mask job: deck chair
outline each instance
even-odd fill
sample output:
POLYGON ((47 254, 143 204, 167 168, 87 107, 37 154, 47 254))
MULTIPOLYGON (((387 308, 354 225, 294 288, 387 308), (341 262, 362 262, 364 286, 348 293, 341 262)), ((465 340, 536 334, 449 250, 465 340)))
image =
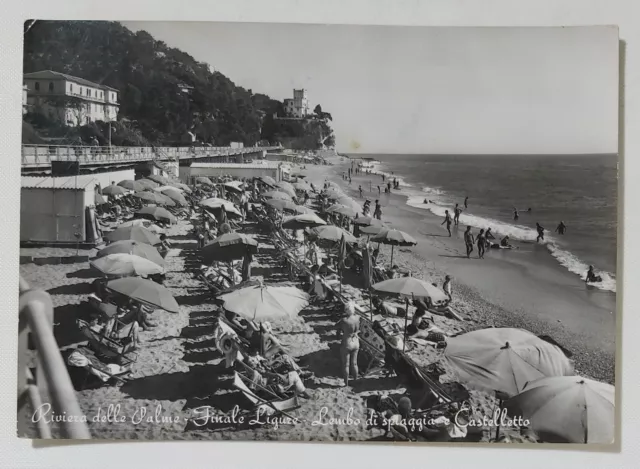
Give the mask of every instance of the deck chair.
MULTIPOLYGON (((241 375, 237 372, 234 372, 234 380, 232 386, 238 390, 244 395, 246 399, 250 401, 256 411, 261 410, 263 415, 270 415, 282 414, 293 419, 298 420, 297 418, 287 413, 289 412, 298 409, 300 406, 297 396, 285 400, 281 400, 273 393, 273 399, 267 400, 260 397, 246 385, 245 380, 251 384, 255 384, 248 378, 241 375)), ((271 392, 265 388, 261 388, 267 392, 271 392)))
POLYGON ((105 363, 98 358, 93 350, 87 347, 80 346, 71 354, 67 358, 67 365, 73 367, 81 368, 86 371, 83 381, 79 386, 80 390, 84 389, 88 380, 93 376, 106 385, 119 385, 125 383, 132 373, 131 364, 123 366, 119 366, 119 370, 115 372, 109 364, 105 363))
POLYGON ((108 334, 94 331, 86 321, 77 318, 77 324, 81 332, 88 340, 89 348, 93 350, 97 356, 108 360, 112 360, 123 366, 129 365, 137 360, 137 355, 132 352, 135 344, 130 340, 119 340, 109 337, 108 334))

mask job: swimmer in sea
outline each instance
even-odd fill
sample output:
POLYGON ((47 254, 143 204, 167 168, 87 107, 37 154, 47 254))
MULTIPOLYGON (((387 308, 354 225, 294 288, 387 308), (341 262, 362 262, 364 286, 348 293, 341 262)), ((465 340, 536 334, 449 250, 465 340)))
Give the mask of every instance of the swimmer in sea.
POLYGON ((466 196, 464 200, 464 203, 465 209, 468 208, 468 198, 470 197, 466 196))
POLYGON ((536 241, 537 242, 541 241, 540 240, 544 241, 544 228, 538 223, 536 223, 536 228, 538 235, 536 241))
POLYGON ((459 224, 459 218, 462 211, 462 209, 460 208, 458 203, 456 203, 454 210, 454 223, 457 227, 459 224))
POLYGON ((448 210, 445 210, 445 218, 441 225, 444 225, 446 222, 446 229, 448 230, 449 236, 450 237, 452 236, 451 232, 451 228, 452 220, 451 218, 448 210))
POLYGON ((481 229, 476 239, 476 241, 478 249, 478 258, 483 260, 485 251, 486 243, 486 237, 484 231, 484 229, 481 229))
POLYGON ((561 221, 557 227, 555 231, 559 233, 560 235, 564 235, 566 231, 567 228, 563 221, 561 221))
POLYGON ((586 275, 585 282, 588 283, 596 282, 600 282, 602 281, 602 277, 600 276, 596 276, 594 272, 594 269, 592 265, 590 265, 588 271, 586 275))
POLYGON ((514 219, 516 222, 519 218, 519 213, 517 209, 517 208, 514 207, 514 219))
POLYGON ((473 250, 474 239, 473 235, 471 231, 471 226, 467 226, 467 228, 465 232, 464 233, 464 242, 465 240, 467 258, 470 258, 470 255, 473 250))

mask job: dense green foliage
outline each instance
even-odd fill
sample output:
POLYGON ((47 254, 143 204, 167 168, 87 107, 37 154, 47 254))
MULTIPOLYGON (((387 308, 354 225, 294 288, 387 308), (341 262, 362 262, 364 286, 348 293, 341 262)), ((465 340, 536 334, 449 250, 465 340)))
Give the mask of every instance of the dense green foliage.
MULTIPOLYGON (((282 103, 269 97, 235 85, 228 77, 212 70, 208 64, 199 62, 183 51, 170 47, 143 31, 133 32, 116 22, 86 21, 36 21, 25 35, 24 73, 52 70, 80 77, 118 89, 120 105, 118 129, 111 138, 133 143, 138 137, 160 145, 176 144, 187 130, 194 132, 199 141, 216 145, 227 145, 234 140, 250 146, 261 141, 289 143, 297 148, 318 148, 325 137, 324 145, 333 145, 332 133, 328 123, 331 117, 328 113, 316 113, 313 118, 297 125, 279 124, 280 120, 272 118, 274 114, 283 115, 282 103), (187 85, 189 93, 181 91, 187 85)), ((98 123, 81 132, 76 129, 48 129, 53 136, 95 134, 104 140, 104 126, 98 123)), ((31 124, 36 128, 40 127, 31 115, 31 124)))

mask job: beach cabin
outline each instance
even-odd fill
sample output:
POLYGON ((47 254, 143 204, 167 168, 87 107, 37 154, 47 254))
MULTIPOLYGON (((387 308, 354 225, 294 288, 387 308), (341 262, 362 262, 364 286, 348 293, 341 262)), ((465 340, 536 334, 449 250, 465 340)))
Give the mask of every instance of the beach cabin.
POLYGON ((230 176, 237 179, 245 178, 250 179, 262 176, 269 176, 280 182, 283 178, 281 163, 262 160, 251 163, 192 163, 191 166, 182 166, 179 168, 181 181, 187 184, 194 184, 196 177, 217 177, 230 176))
POLYGON ((20 239, 21 243, 33 243, 55 245, 74 244, 78 243, 98 244, 101 240, 94 209, 95 201, 95 194, 99 181, 94 175, 81 175, 79 176, 53 177, 29 177, 25 176, 21 178, 21 190, 20 239))

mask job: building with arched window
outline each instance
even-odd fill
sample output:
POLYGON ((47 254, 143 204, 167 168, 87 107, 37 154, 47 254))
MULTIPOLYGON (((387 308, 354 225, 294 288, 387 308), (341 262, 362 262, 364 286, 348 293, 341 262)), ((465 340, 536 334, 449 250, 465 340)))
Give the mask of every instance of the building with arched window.
POLYGON ((119 107, 118 96, 118 90, 77 77, 54 71, 48 70, 24 74, 23 81, 27 94, 27 103, 29 110, 43 114, 71 126, 85 125, 90 122, 97 121, 116 121, 119 107))

